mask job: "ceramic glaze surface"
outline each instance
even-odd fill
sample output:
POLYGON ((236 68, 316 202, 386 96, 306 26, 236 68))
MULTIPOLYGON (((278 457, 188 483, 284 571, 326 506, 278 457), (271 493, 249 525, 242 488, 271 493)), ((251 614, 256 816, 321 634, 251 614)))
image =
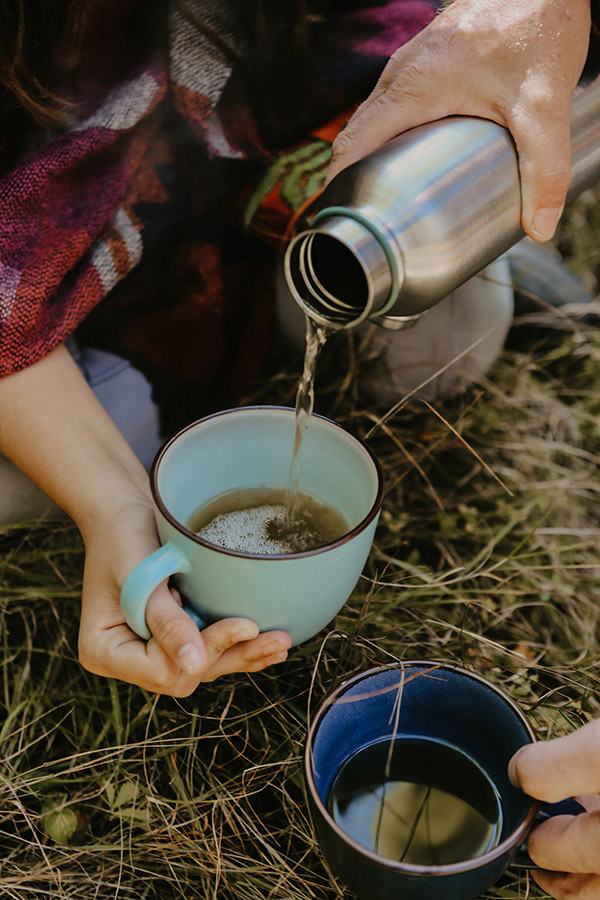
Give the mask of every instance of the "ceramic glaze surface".
POLYGON ((231 615, 254 619, 262 630, 283 629, 290 634, 295 645, 313 636, 333 618, 351 594, 367 558, 377 523, 382 495, 379 465, 365 446, 336 423, 313 415, 302 446, 302 472, 299 486, 338 509, 349 523, 350 532, 331 545, 300 553, 277 556, 261 556, 227 550, 200 540, 183 525, 201 505, 223 492, 239 488, 285 484, 294 444, 294 410, 277 407, 250 407, 217 414, 188 427, 166 445, 157 456, 151 474, 158 533, 163 547, 132 570, 123 587, 122 604, 132 628, 142 636, 149 636, 143 615, 147 598, 161 580, 173 574, 188 605, 205 624, 231 615))
POLYGON ((472 900, 492 885, 508 865, 533 824, 538 805, 510 783, 507 773, 508 760, 519 747, 534 740, 534 734, 524 715, 504 694, 475 674, 459 668, 430 662, 408 662, 402 667, 394 665, 364 672, 341 686, 324 703, 315 716, 305 754, 305 771, 311 813, 323 853, 346 884, 365 900, 472 900), (445 865, 416 865, 388 859, 369 851, 345 834, 328 811, 328 796, 341 767, 363 746, 394 738, 442 741, 456 748, 476 762, 495 786, 502 806, 502 829, 497 846, 472 859, 445 865))

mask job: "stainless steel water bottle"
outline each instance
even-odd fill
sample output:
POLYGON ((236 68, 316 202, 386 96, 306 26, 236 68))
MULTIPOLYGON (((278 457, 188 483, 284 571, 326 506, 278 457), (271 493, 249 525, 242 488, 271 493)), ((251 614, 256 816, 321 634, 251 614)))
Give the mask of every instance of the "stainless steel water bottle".
MULTIPOLYGON (((295 300, 314 321, 336 329, 351 328, 368 318, 394 330, 412 326, 424 312, 503 253, 523 236, 517 151, 508 129, 486 119, 454 116, 407 131, 338 174, 312 206, 305 220, 308 226, 291 241, 284 260, 286 279, 295 300)), ((600 177, 600 80, 575 92, 571 112, 572 179, 568 197, 576 195, 600 177)))

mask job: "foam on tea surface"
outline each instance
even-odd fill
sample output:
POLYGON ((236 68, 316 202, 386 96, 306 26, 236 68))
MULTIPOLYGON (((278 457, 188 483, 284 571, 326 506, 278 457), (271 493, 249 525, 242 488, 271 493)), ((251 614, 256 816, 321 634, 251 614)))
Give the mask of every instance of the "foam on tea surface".
POLYGON ((266 505, 259 507, 239 510, 219 515, 197 533, 201 537, 210 542, 229 549, 257 554, 274 554, 279 555, 292 552, 287 541, 270 537, 270 527, 273 522, 284 521, 286 514, 285 507, 278 505, 266 505))
POLYGON ((230 550, 261 555, 278 555, 308 551, 334 542, 350 530, 349 524, 339 511, 305 492, 299 490, 292 519, 287 504, 287 488, 264 487, 227 492, 212 500, 195 512, 187 526, 204 540, 230 550))

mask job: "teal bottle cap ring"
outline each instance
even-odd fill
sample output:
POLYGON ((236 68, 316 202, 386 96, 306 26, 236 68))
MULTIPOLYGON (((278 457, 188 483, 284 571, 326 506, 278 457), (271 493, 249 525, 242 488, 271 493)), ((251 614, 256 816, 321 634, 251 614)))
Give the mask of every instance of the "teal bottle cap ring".
POLYGON ((390 267, 392 281, 389 298, 386 302, 372 317, 383 315, 391 309, 398 295, 400 284, 398 269, 395 258, 388 241, 375 225, 362 212, 341 206, 331 206, 318 211, 311 220, 311 226, 325 219, 334 216, 344 216, 355 220, 365 227, 377 240, 384 252, 390 267))

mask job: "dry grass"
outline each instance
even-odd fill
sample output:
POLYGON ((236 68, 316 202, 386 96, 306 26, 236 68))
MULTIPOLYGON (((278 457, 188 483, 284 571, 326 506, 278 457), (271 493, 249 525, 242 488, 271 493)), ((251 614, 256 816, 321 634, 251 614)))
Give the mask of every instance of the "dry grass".
MULTIPOLYGON (((325 634, 293 651, 288 662, 269 673, 224 678, 183 701, 151 696, 136 688, 90 675, 78 665, 76 649, 83 552, 76 531, 66 522, 25 525, 1 531, 0 616, 3 657, 0 698, 3 709, 0 772, 0 893, 5 898, 79 898, 245 900, 320 900, 349 896, 330 874, 315 845, 304 796, 301 762, 308 713, 338 681, 366 666, 393 659, 429 658, 459 663, 483 673, 521 703, 542 737, 561 734, 598 714, 600 480, 598 476, 598 426, 600 407, 600 338, 595 330, 566 323, 561 339, 532 351, 509 351, 486 382, 455 402, 435 406, 455 431, 422 402, 404 408, 368 438, 386 471, 387 496, 374 550, 353 597, 325 634), (69 843, 60 843, 60 830, 75 827, 69 843)), ((345 372, 318 388, 317 408, 365 435, 385 410, 374 411, 363 401, 352 346, 345 372)), ((589 192, 574 206, 560 241, 592 286, 600 269, 600 226, 597 199, 589 192)), ((539 895, 524 877, 508 873, 489 895, 502 900, 539 895)), ((260 390, 274 402, 291 402, 297 367, 271 378, 260 390)))

